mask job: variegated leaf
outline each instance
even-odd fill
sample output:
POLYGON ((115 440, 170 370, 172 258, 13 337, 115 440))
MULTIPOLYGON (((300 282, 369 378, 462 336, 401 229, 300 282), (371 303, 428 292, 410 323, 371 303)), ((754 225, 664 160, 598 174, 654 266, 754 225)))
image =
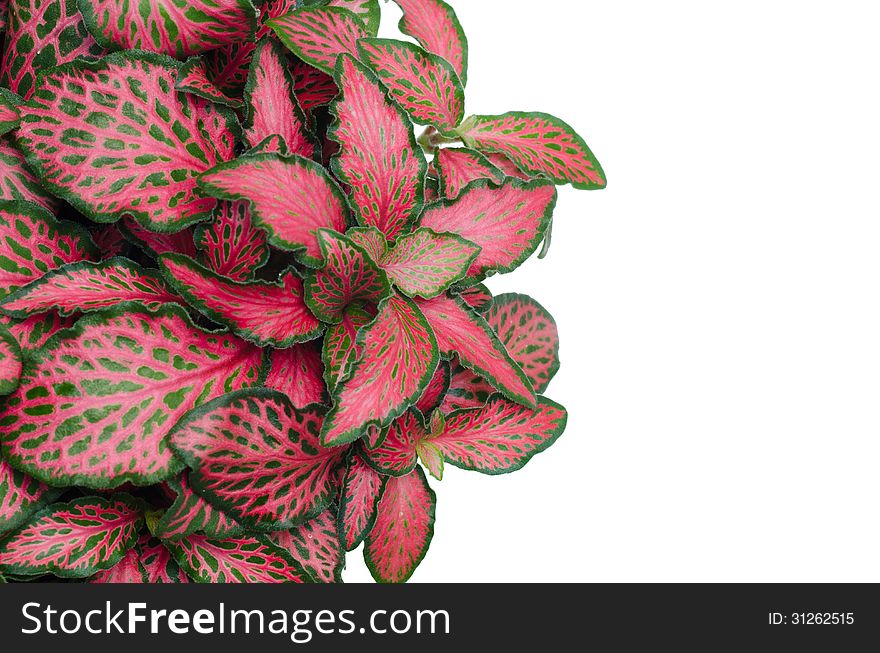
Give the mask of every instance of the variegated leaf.
POLYGON ((300 59, 326 73, 333 74, 339 54, 347 53, 357 56, 357 40, 371 36, 364 23, 354 14, 346 9, 335 7, 307 7, 273 19, 267 23, 275 32, 281 41, 300 59))
POLYGON ((209 218, 216 201, 201 194, 196 187, 197 176, 233 155, 235 118, 227 109, 175 90, 179 64, 162 56, 142 52, 121 52, 92 63, 80 60, 56 68, 41 78, 33 98, 22 108, 22 122, 16 140, 45 185, 88 217, 99 222, 112 222, 128 214, 157 232, 178 232, 188 225, 209 218))
POLYGON ((377 305, 386 299, 391 293, 391 288, 386 274, 375 264, 364 250, 344 235, 332 231, 322 230, 319 233, 319 242, 325 263, 323 268, 317 271, 305 284, 306 302, 313 314, 324 322, 336 324, 342 321, 347 308, 356 302, 365 302, 377 305))
POLYGON ((48 273, 4 298, 0 303, 3 311, 12 316, 22 318, 55 310, 64 316, 95 311, 122 305, 140 305, 154 309, 165 303, 181 303, 155 271, 148 271, 130 260, 122 258, 113 258, 99 263, 84 262, 68 264, 48 273))
POLYGON ((278 531, 270 534, 270 539, 278 546, 286 551, 297 560, 317 583, 341 583, 341 573, 345 563, 344 552, 341 548, 336 523, 336 513, 332 510, 326 510, 316 517, 304 524, 289 530, 278 531))
POLYGON ((435 127, 443 134, 451 134, 464 118, 465 104, 464 88, 456 72, 446 60, 439 56, 432 54, 413 44, 402 41, 387 39, 363 39, 358 45, 361 60, 369 66, 388 90, 390 95, 409 115, 414 122, 435 127))
POLYGON ((550 382, 559 369, 559 336, 555 320, 539 303, 525 295, 511 294, 497 296, 486 316, 489 325, 497 334, 511 356, 523 370, 537 393, 541 394, 545 392, 550 382))
MULTIPOLYGON (((270 254, 265 232, 255 227, 251 218, 248 202, 231 202, 221 201, 215 210, 213 222, 207 225, 201 225, 195 230, 194 239, 197 247, 202 251, 209 266, 215 273, 235 281, 243 282, 252 279, 255 272, 266 264, 270 254)), ((194 258, 194 254, 184 251, 182 253, 194 258)))
POLYGON ((350 367, 360 356, 362 349, 358 344, 358 335, 361 330, 373 321, 376 315, 363 307, 351 306, 344 312, 341 323, 329 325, 324 340, 322 357, 324 365, 324 377, 329 391, 333 393, 340 382, 348 378, 350 367))
POLYGON ((232 538, 212 538, 202 535, 193 535, 177 542, 164 542, 166 546, 182 569, 197 583, 306 583, 313 582, 310 576, 290 554, 274 544, 264 535, 244 535, 232 538))
POLYGON ((269 531, 290 528, 311 519, 324 510, 334 496, 334 475, 345 453, 343 449, 327 449, 321 445, 318 437, 324 417, 324 410, 314 406, 301 410, 296 409, 286 396, 272 390, 259 389, 231 394, 213 401, 187 415, 171 432, 169 439, 174 450, 192 469, 189 479, 195 491, 248 527, 269 531))
POLYGON ((168 479, 167 484, 176 495, 175 501, 164 513, 152 529, 154 535, 164 540, 179 540, 194 534, 201 534, 218 538, 235 536, 242 532, 242 526, 227 514, 212 505, 192 490, 187 473, 183 473, 178 479, 168 479))
POLYGON ((585 142, 568 124, 550 114, 538 113, 511 112, 500 116, 472 116, 457 130, 467 146, 481 151, 500 153, 512 160, 518 167, 525 171, 546 176, 559 184, 571 183, 575 188, 590 190, 605 188, 607 182, 601 166, 585 142))
POLYGON ((463 365, 485 379, 511 400, 534 407, 535 394, 530 382, 522 370, 511 357, 485 319, 471 309, 459 298, 442 296, 431 300, 419 302, 419 306, 435 335, 441 352, 445 356, 457 355, 463 365))
POLYGON ((325 170, 318 164, 299 156, 286 157, 275 154, 244 155, 236 160, 220 166, 202 176, 199 184, 209 193, 225 200, 247 200, 251 201, 252 219, 256 225, 266 230, 270 244, 280 249, 295 252, 304 264, 316 267, 322 260, 317 234, 321 228, 345 233, 348 220, 348 207, 342 191, 325 170))
POLYGON ((365 448, 364 454, 365 460, 377 471, 381 474, 396 477, 405 476, 412 472, 417 462, 417 454, 416 449, 419 442, 427 438, 427 433, 422 415, 418 411, 411 409, 395 420, 387 429, 383 440, 376 448, 365 448))
POLYGON ((363 436, 370 425, 386 426, 418 400, 433 376, 439 363, 439 352, 436 339, 425 317, 413 302, 398 295, 392 295, 383 305, 373 323, 359 334, 358 339, 363 346, 361 357, 352 367, 349 377, 336 388, 334 407, 325 420, 321 440, 330 447, 354 441, 363 436))
POLYGON ((481 247, 481 251, 468 273, 471 278, 493 273, 506 273, 514 270, 536 251, 550 223, 557 198, 556 190, 551 182, 540 180, 529 182, 508 178, 498 187, 485 180, 473 182, 453 201, 443 201, 430 205, 422 215, 420 224, 437 232, 452 232, 481 247))
POLYGON ((22 472, 15 469, 6 461, 0 459, 0 534, 16 528, 33 514, 60 493, 60 490, 53 489, 22 472))
POLYGON ((309 158, 315 156, 316 148, 306 128, 306 120, 294 94, 294 81, 280 48, 275 41, 265 38, 258 46, 253 56, 247 83, 244 90, 248 117, 244 132, 245 138, 250 147, 255 147, 268 137, 274 135, 281 136, 287 147, 287 152, 309 158))
POLYGON ((5 296, 41 277, 48 272, 64 265, 90 259, 95 260, 99 258, 99 253, 85 229, 75 223, 58 221, 42 207, 26 202, 0 201, 0 297, 5 296))
POLYGON ((270 370, 265 382, 266 387, 280 392, 289 398, 296 409, 303 409, 312 404, 327 404, 327 391, 323 375, 323 366, 320 340, 292 346, 288 349, 273 351, 270 356, 270 370))
POLYGON ((57 212, 60 203, 58 199, 44 189, 26 164, 25 159, 19 150, 11 145, 7 140, 11 135, 0 137, 0 200, 17 201, 25 201, 37 204, 52 213, 57 212))
POLYGON ((180 468, 168 449, 165 435, 187 411, 225 393, 259 383, 263 352, 226 333, 205 331, 193 325, 182 309, 168 305, 155 312, 131 308, 124 310, 111 309, 82 318, 75 327, 59 335, 35 355, 15 393, 5 400, 0 419, 3 456, 38 479, 57 485, 80 485, 97 488, 117 487, 126 482, 149 484, 165 479, 180 468))
POLYGON ((338 523, 341 542, 346 550, 350 551, 356 549, 371 530, 375 521, 378 503, 383 493, 387 477, 380 475, 356 454, 351 456, 347 466, 341 490, 338 523))
POLYGON ((11 534, 0 546, 0 571, 23 575, 50 573, 67 578, 83 578, 113 566, 136 544, 143 520, 139 508, 127 499, 120 497, 112 499, 85 497, 66 503, 53 504, 32 517, 19 529, 11 534))
POLYGON ((444 58, 453 66, 463 83, 467 83, 468 47, 467 39, 455 12, 450 5, 442 0, 394 0, 403 11, 404 15, 399 26, 402 32, 415 38, 428 50, 444 58))
POLYGON ((563 433, 567 422, 567 413, 563 407, 544 397, 539 397, 535 409, 522 406, 496 395, 483 407, 455 412, 446 417, 445 427, 441 433, 430 438, 430 443, 441 451, 446 461, 457 467, 492 475, 503 474, 519 470, 529 462, 533 456, 549 448, 563 433))
POLYGON ((245 105, 241 99, 228 96, 209 79, 206 62, 200 57, 190 57, 180 70, 176 84, 176 88, 180 91, 193 94, 206 100, 236 109, 241 109, 245 105))
POLYGON ((497 184, 502 183, 506 175, 488 160, 486 156, 475 150, 464 148, 442 148, 437 151, 434 162, 439 174, 440 188, 440 195, 445 198, 451 200, 458 198, 464 188, 473 182, 482 179, 488 179, 497 184))
POLYGON ((303 282, 291 271, 285 272, 277 284, 262 282, 238 283, 222 277, 182 255, 164 253, 159 260, 163 274, 171 286, 194 307, 211 319, 228 327, 243 338, 262 346, 272 346, 283 348, 319 337, 323 326, 309 311, 303 297, 303 282))
POLYGON ((420 467, 416 467, 408 476, 389 479, 378 506, 376 520, 366 540, 364 551, 365 562, 376 581, 382 583, 404 583, 410 578, 426 554, 433 536, 436 505, 436 497, 420 467))
POLYGON ((377 227, 390 241, 407 232, 424 205, 424 187, 427 163, 421 149, 416 142, 408 115, 388 98, 375 75, 352 57, 343 54, 337 65, 336 80, 341 92, 339 97, 331 106, 331 112, 337 119, 328 133, 330 138, 340 144, 341 149, 332 161, 333 168, 339 178, 351 188, 351 198, 360 225, 377 227))
POLYGON ((252 39, 257 26, 257 11, 249 0, 189 0, 185 3, 178 0, 152 0, 148 2, 127 0, 79 0, 79 6, 89 31, 104 47, 111 49, 134 49, 160 53, 175 57, 182 58, 234 42, 252 39))
POLYGON ((0 64, 0 84, 27 99, 32 96, 39 73, 83 56, 100 56, 104 51, 89 34, 79 12, 76 0, 8 0, 8 16, 2 64, 0 64))

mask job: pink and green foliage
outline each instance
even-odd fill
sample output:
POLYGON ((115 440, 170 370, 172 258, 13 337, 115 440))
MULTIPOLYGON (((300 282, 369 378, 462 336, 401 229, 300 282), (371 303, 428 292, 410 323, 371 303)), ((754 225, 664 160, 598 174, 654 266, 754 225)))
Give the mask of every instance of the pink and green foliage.
POLYGON ((242 108, 244 104, 242 100, 228 96, 209 79, 207 65, 201 57, 191 57, 180 70, 176 84, 176 88, 180 91, 193 94, 204 99, 236 109, 242 108))
POLYGON ((400 31, 417 39, 428 51, 440 56, 450 63, 463 82, 467 82, 468 50, 468 43, 463 29, 453 8, 442 0, 394 0, 404 12, 400 25, 400 31))
POLYGON ((249 0, 197 0, 184 3, 174 0, 152 0, 148 2, 133 2, 129 0, 77 0, 89 31, 100 44, 109 49, 136 49, 159 53, 180 58, 217 48, 233 42, 252 39, 257 25, 257 11, 249 0))
POLYGON ((455 200, 470 183, 483 179, 487 179, 497 184, 504 182, 505 174, 500 170, 484 155, 477 151, 464 148, 443 148, 437 152, 434 163, 439 172, 440 190, 440 196, 450 200, 455 200))
POLYGON ((479 246, 451 233, 439 234, 428 229, 422 228, 399 239, 394 247, 381 258, 380 264, 389 278, 400 291, 411 297, 433 298, 441 294, 466 275, 482 250, 479 246))
MULTIPOLYGON (((262 268, 270 257, 265 232, 255 227, 251 218, 248 202, 231 202, 221 201, 216 208, 213 221, 209 224, 199 226, 195 231, 194 240, 198 248, 202 251, 209 266, 215 273, 235 281, 243 282, 252 278, 258 269, 262 268)), ((184 253, 192 258, 196 256, 194 251, 184 253)), ((161 253, 175 252, 173 248, 161 253)))
POLYGON ((274 532, 269 535, 270 539, 279 547, 288 552, 304 569, 316 583, 341 583, 341 573, 345 563, 344 552, 341 548, 336 522, 335 510, 328 509, 306 523, 293 529, 274 532))
POLYGON ((483 180, 474 182, 463 191, 456 200, 436 203, 426 208, 420 224, 435 231, 454 233, 483 248, 468 273, 475 278, 494 273, 507 273, 517 268, 536 251, 550 224, 557 197, 556 188, 548 181, 525 182, 508 177, 499 187, 483 180))
POLYGON ((330 446, 337 446, 360 439, 369 425, 386 426, 417 401, 431 380, 437 368, 440 356, 436 338, 427 320, 415 303, 398 295, 392 295, 382 306, 375 321, 358 333, 358 341, 363 347, 359 360, 352 365, 347 379, 339 384, 335 391, 335 404, 324 423, 321 441, 330 446))
POLYGON ((97 251, 87 231, 78 224, 58 221, 45 209, 31 203, 0 201, 0 238, 5 245, 0 251, 0 296, 6 296, 49 272, 66 264, 97 258, 97 251))
POLYGON ((560 184, 570 183, 577 188, 590 190, 605 188, 606 180, 602 168, 582 138, 566 123, 551 115, 540 113, 513 112, 500 116, 472 116, 459 130, 465 145, 481 151, 500 153, 512 160, 520 169, 532 173, 544 175, 560 184))
POLYGON ((448 361, 441 361, 435 374, 425 391, 415 406, 423 415, 429 415, 433 411, 438 408, 444 399, 450 387, 451 381, 451 368, 448 361))
POLYGON ((427 170, 426 160, 414 137, 413 128, 406 113, 387 97, 375 75, 352 57, 345 55, 338 60, 336 75, 341 94, 330 108, 336 119, 329 136, 342 147, 332 163, 337 176, 351 188, 350 198, 361 226, 377 227, 389 240, 394 240, 408 229, 421 211, 424 203, 424 181, 427 170))
POLYGON ((55 310, 65 316, 81 312, 92 312, 111 307, 133 304, 155 309, 165 303, 183 303, 168 288, 157 272, 145 270, 140 266, 124 258, 113 258, 100 263, 85 262, 69 264, 46 274, 6 297, 0 303, 0 308, 9 315, 22 318, 55 310))
POLYGON ((260 389, 231 394, 210 402, 181 421, 169 436, 171 446, 192 470, 189 479, 196 492, 212 501, 239 522, 261 530, 279 530, 303 523, 323 511, 334 496, 334 474, 345 452, 342 448, 327 449, 320 444, 319 437, 325 411, 315 406, 298 411, 285 395, 270 390, 260 389))
POLYGON ((270 368, 264 385, 288 397, 295 408, 303 409, 313 404, 327 404, 327 390, 323 375, 323 365, 320 341, 315 340, 285 349, 272 351, 270 358, 270 368))
POLYGON ((547 449, 564 431, 568 419, 565 409, 548 399, 540 397, 534 409, 515 404, 502 397, 495 395, 484 407, 455 412, 446 417, 443 431, 430 439, 430 443, 441 451, 446 461, 457 467, 494 475, 508 473, 521 469, 533 456, 547 449))
POLYGON ((2 63, 0 67, 0 85, 29 100, 35 88, 38 74, 82 56, 100 56, 105 51, 88 33, 83 18, 78 9, 76 0, 10 0, 2 63))
POLYGON ((268 21, 268 25, 274 30, 280 40, 301 60, 328 74, 333 74, 338 56, 345 53, 356 56, 358 40, 371 36, 363 21, 353 13, 343 8, 342 7, 306 7, 268 21))
POLYGON ((300 156, 287 157, 274 154, 256 154, 243 156, 227 164, 221 165, 202 176, 200 184, 208 193, 226 200, 250 200, 254 224, 267 231, 269 243, 279 249, 296 252, 303 263, 315 267, 322 261, 317 232, 322 228, 344 233, 347 227, 349 210, 344 195, 327 171, 317 164, 300 156))
POLYGON ((140 556, 139 560, 144 571, 144 582, 151 584, 190 583, 190 579, 183 571, 174 559, 169 550, 159 541, 151 538, 147 535, 142 535, 137 546, 140 556))
POLYGON ((442 133, 451 133, 463 121, 465 108, 464 89, 455 71, 446 60, 407 42, 385 39, 364 39, 359 42, 360 57, 376 74, 388 90, 391 96, 409 115, 414 122, 433 126, 442 133))
POLYGON ((248 119, 244 132, 245 140, 251 147, 255 147, 268 137, 274 135, 280 136, 285 143, 287 152, 309 158, 314 156, 316 149, 311 137, 306 130, 306 120, 294 94, 294 81, 281 49, 273 39, 265 38, 258 46, 253 56, 247 83, 244 93, 248 110, 248 119))
POLYGON ((75 326, 37 352, 32 367, 24 373, 18 390, 6 400, 0 418, 3 455, 16 467, 52 484, 78 484, 93 488, 116 487, 128 481, 143 485, 162 480, 181 467, 167 446, 166 435, 186 412, 220 395, 259 383, 263 352, 224 332, 211 333, 193 325, 183 311, 170 305, 154 313, 144 309, 113 309, 82 318, 75 326))
POLYGON ((22 368, 22 356, 18 342, 14 336, 4 329, 0 328, 0 396, 7 395, 12 392, 17 388, 21 374, 22 368))
POLYGON ((254 534, 228 538, 213 538, 203 535, 193 535, 178 541, 165 543, 177 563, 196 583, 304 583, 313 582, 310 576, 289 553, 272 543, 267 536, 254 534))
POLYGON ((185 472, 177 479, 172 479, 167 482, 168 487, 176 494, 176 500, 164 513, 153 528, 153 534, 164 540, 179 540, 197 533, 218 538, 233 536, 239 534, 243 529, 234 519, 194 492, 189 482, 188 476, 185 472))
POLYGON ((512 400, 528 405, 534 406, 535 394, 529 381, 523 371, 512 358, 484 318, 470 308, 461 300, 453 297, 442 296, 432 300, 419 302, 419 306, 436 337, 441 354, 447 357, 457 355, 461 364, 484 378, 499 391, 512 400))
POLYGON ((559 368, 559 335, 550 313, 525 294, 493 295, 482 281, 515 270, 548 242, 559 184, 594 190, 605 186, 605 174, 585 143, 568 125, 544 113, 465 117, 468 43, 454 10, 443 0, 394 0, 404 13, 399 30, 419 43, 378 37, 381 2, 371 0, 9 0, 8 29, 0 68, 0 581, 42 580, 45 576, 97 583, 340 583, 346 553, 363 544, 365 562, 377 582, 405 582, 416 571, 433 537, 436 500, 426 475, 443 480, 445 464, 494 476, 518 470, 563 434, 567 411, 542 395, 559 368))
POLYGON ((389 478, 377 508, 375 523, 366 539, 364 550, 365 561, 375 580, 381 583, 404 583, 410 578, 426 553, 433 536, 436 504, 436 497, 429 485, 421 468, 417 467, 406 476, 389 478))
POLYGON ((316 109, 329 105, 339 92, 333 77, 301 61, 297 61, 292 67, 295 95, 301 108, 310 117, 316 109))
POLYGON ((139 530, 143 522, 140 510, 136 504, 120 495, 113 499, 88 497, 49 506, 29 519, 0 545, 0 571, 22 575, 49 573, 68 578, 83 578, 112 567, 136 544, 139 530))
POLYGON ((59 200, 43 188, 36 177, 27 166, 24 156, 19 150, 12 146, 8 140, 11 134, 0 138, 0 200, 17 201, 25 201, 36 204, 53 213, 58 209, 59 200))
POLYGON ((209 318, 228 327, 241 337, 262 346, 288 347, 296 343, 312 340, 318 337, 322 329, 320 322, 311 314, 305 304, 302 280, 291 271, 285 272, 278 283, 258 282, 238 283, 217 275, 189 258, 178 254, 164 254, 159 259, 165 278, 188 303, 209 318))
POLYGON ((559 368, 559 336, 555 320, 541 305, 528 296, 516 294, 507 294, 496 297, 485 318, 490 326, 497 334, 511 356, 527 375, 536 392, 544 393, 559 368))
POLYGON ((192 223, 209 218, 216 201, 201 194, 196 187, 197 176, 232 156, 234 146, 233 115, 200 98, 175 92, 179 63, 148 53, 121 52, 95 62, 78 61, 56 68, 41 78, 33 98, 24 107, 17 141, 45 185, 86 215, 99 222, 115 221, 125 214, 134 215, 143 225, 161 232, 178 231, 192 223))
POLYGON ((29 476, 15 469, 7 461, 0 460, 0 534, 16 528, 55 495, 57 491, 52 489, 29 476))
POLYGON ((375 521, 378 503, 382 495, 388 477, 378 473, 364 461, 360 455, 354 454, 349 460, 343 480, 337 521, 342 545, 349 551, 356 549, 371 530, 375 521))
MULTIPOLYGON (((18 127, 20 120, 20 113, 19 108, 23 102, 22 98, 8 89, 0 88, 0 136, 18 127)), ((2 14, 2 7, 0 7, 0 14, 2 14)))
POLYGON ((376 448, 366 448, 364 455, 366 461, 377 471, 382 475, 399 477, 408 475, 414 468, 416 464, 416 449, 420 441, 426 439, 427 435, 423 418, 419 411, 409 410, 391 424, 386 430, 382 442, 376 448))
POLYGON ((166 253, 179 253, 194 258, 198 257, 193 228, 186 229, 175 233, 156 233, 144 227, 129 216, 117 223, 124 237, 132 243, 154 258, 166 253))
POLYGON ((325 264, 306 284, 306 301, 313 314, 323 321, 332 324, 337 324, 343 321, 346 310, 354 303, 361 302, 377 305, 390 296, 391 290, 387 276, 374 262, 365 250, 344 235, 323 229, 319 234, 319 241, 325 264))

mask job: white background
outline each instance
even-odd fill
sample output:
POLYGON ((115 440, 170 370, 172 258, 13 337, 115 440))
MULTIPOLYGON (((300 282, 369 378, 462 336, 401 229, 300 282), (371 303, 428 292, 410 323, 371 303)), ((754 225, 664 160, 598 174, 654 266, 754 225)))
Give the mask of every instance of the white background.
MULTIPOLYGON (((494 478, 449 468, 442 484, 431 480, 438 495, 435 541, 412 581, 880 581, 880 402, 880 94, 880 9, 875 2, 623 0, 452 0, 470 40, 469 113, 541 110, 559 115, 581 132, 608 172, 609 188, 597 194, 561 189, 552 254, 488 285, 496 292, 517 291, 533 295, 555 315, 562 335, 562 369, 547 394, 570 409, 569 429, 556 445, 513 476, 494 478)), ((349 554, 346 581, 369 580, 359 552, 349 554)), ((383 33, 393 34, 400 10, 384 3, 383 33)))

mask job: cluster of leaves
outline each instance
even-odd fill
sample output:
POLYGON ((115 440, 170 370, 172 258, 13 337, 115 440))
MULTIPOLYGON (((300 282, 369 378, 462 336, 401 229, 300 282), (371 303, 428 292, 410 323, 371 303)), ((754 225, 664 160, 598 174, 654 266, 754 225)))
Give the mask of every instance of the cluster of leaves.
POLYGON ((0 578, 17 581, 58 578, 113 582, 330 582, 339 581, 345 553, 364 543, 364 558, 376 581, 404 582, 423 558, 433 535, 436 499, 423 470, 440 480, 446 464, 487 474, 516 471, 560 437, 568 418, 563 407, 542 396, 558 368, 558 334, 552 317, 533 299, 520 295, 492 296, 482 281, 517 268, 548 239, 558 183, 591 190, 605 187, 604 173, 583 140, 566 123, 543 113, 464 116, 468 44, 454 11, 442 0, 398 0, 405 40, 378 39, 379 0, 239 0, 130 2, 122 0, 9 0, 3 3, 5 42, 0 73, 0 365, 0 578))

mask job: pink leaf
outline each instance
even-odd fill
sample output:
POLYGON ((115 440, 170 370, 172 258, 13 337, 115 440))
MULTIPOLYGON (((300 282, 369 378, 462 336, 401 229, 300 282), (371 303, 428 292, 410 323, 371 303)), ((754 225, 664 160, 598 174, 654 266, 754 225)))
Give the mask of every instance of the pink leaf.
POLYGON ((192 94, 207 100, 236 109, 242 108, 244 104, 240 99, 229 97, 210 80, 208 76, 207 66, 204 60, 198 57, 191 57, 180 69, 176 86, 179 91, 192 94))
POLYGON ((125 304, 133 304, 155 309, 165 303, 181 303, 180 299, 170 292, 163 281, 155 271, 148 271, 127 259, 119 257, 98 263, 85 262, 69 264, 50 272, 13 293, 0 301, 0 305, 6 313, 16 317, 25 317, 54 310, 65 316, 81 312, 91 312, 125 304))
POLYGON ((555 442, 565 429, 567 421, 567 414, 564 408, 544 397, 539 397, 537 405, 534 409, 515 404, 499 396, 494 396, 484 407, 452 413, 446 418, 444 430, 429 442, 440 449, 447 462, 461 468, 493 475, 509 473, 520 469, 535 455, 545 450, 555 442))
POLYGON ((297 252, 304 263, 314 267, 322 262, 317 233, 321 228, 345 233, 349 210, 344 195, 333 180, 320 165, 301 157, 284 157, 274 154, 256 154, 245 156, 211 170, 201 178, 200 185, 213 195, 228 200, 247 200, 251 201, 252 219, 256 225, 266 230, 271 244, 281 249, 297 252))
POLYGON ((323 420, 323 410, 313 406, 301 411, 295 408, 287 397, 271 390, 261 389, 230 394, 213 401, 186 416, 171 432, 169 439, 174 450, 192 469, 189 479, 195 490, 243 524, 263 530, 279 530, 301 524, 322 512, 333 498, 335 490, 333 483, 335 472, 345 453, 344 449, 327 449, 321 445, 318 436, 323 420))
POLYGON ((372 528, 376 518, 376 510, 387 479, 375 471, 357 455, 353 455, 349 461, 342 487, 339 512, 339 527, 343 544, 346 550, 351 551, 358 547, 372 528))
POLYGON ((211 538, 201 535, 193 535, 178 542, 166 542, 165 544, 177 562, 196 583, 305 583, 312 582, 311 578, 288 553, 271 542, 267 537, 260 535, 242 536, 231 538, 211 538))
POLYGON ((556 324, 552 316, 539 304, 529 296, 514 294, 505 294, 497 297, 486 316, 487 322, 496 333, 510 355, 523 370, 537 393, 544 393, 559 368, 559 336, 556 324))
POLYGON ((484 155, 477 151, 464 148, 444 148, 437 151, 434 163, 437 167, 440 177, 440 194, 445 198, 452 200, 457 198, 466 186, 475 181, 482 179, 488 179, 497 184, 502 183, 506 175, 489 161, 484 155))
POLYGON ((282 350, 273 351, 270 357, 271 367, 265 383, 266 387, 276 390, 287 396, 297 409, 303 409, 309 405, 326 403, 326 387, 323 377, 323 368, 320 341, 313 341, 282 350))
POLYGON ((351 199, 360 225, 377 227, 389 240, 394 240, 407 230, 423 208, 425 179, 427 164, 421 149, 417 144, 407 114, 387 98, 375 75, 353 58, 346 55, 339 60, 336 78, 342 94, 330 107, 337 120, 328 135, 342 147, 332 162, 333 168, 339 178, 351 188, 351 199))
POLYGON ((157 233, 145 228, 132 218, 127 217, 118 223, 120 230, 127 239, 154 258, 165 253, 180 253, 195 258, 199 255, 194 240, 194 233, 193 228, 174 233, 157 233))
POLYGON ((79 60, 51 70, 40 78, 38 90, 22 110, 22 124, 16 140, 45 185, 86 215, 97 222, 111 222, 130 214, 156 231, 174 232, 208 217, 217 201, 202 195, 195 186, 198 175, 233 156, 233 115, 226 110, 195 96, 176 93, 177 67, 165 58, 142 52, 121 52, 92 63, 79 60))
POLYGON ((248 117, 244 133, 247 143, 253 148, 270 135, 278 135, 282 137, 289 153, 311 158, 315 153, 315 147, 305 128, 305 118, 294 95, 294 82, 278 45, 273 41, 266 39, 259 44, 253 56, 247 84, 245 88, 245 98, 248 109, 248 117))
POLYGON ((326 510, 313 519, 302 525, 289 530, 279 531, 269 534, 270 538, 275 544, 289 553, 317 583, 341 583, 341 574, 345 561, 344 553, 341 549, 334 510, 326 510))
POLYGON ((373 304, 378 304, 389 296, 391 291, 387 276, 370 258, 367 253, 344 235, 332 231, 322 230, 319 234, 319 240, 325 264, 305 285, 307 305, 316 316, 324 322, 335 323, 342 321, 346 309, 355 302, 367 302, 373 304))
POLYGON ((341 323, 329 325, 324 340, 324 345, 322 357, 325 369, 325 379, 330 393, 334 392, 339 383, 348 378, 350 367, 360 356, 362 349, 358 344, 358 335, 361 329, 373 321, 375 314, 361 307, 353 306, 347 309, 343 315, 341 323))
POLYGON ((3 455, 20 469, 54 485, 81 485, 98 488, 117 487, 129 481, 142 485, 164 480, 180 468, 167 447, 165 435, 186 412, 218 396, 259 382, 263 352, 225 333, 207 332, 193 325, 180 308, 167 305, 155 312, 135 308, 106 310, 80 319, 73 328, 53 339, 38 353, 15 393, 5 400, 1 415, 3 455))
POLYGON ((360 333, 358 340, 363 342, 363 353, 359 361, 353 365, 350 376, 336 390, 336 398, 333 410, 327 415, 322 433, 322 441, 331 447, 359 439, 371 423, 384 427, 417 401, 435 373, 439 360, 437 342, 424 316, 413 302, 393 294, 382 306, 375 321, 360 333))
POLYGON ((152 530, 155 535, 165 540, 179 540, 196 533, 214 537, 227 537, 239 534, 243 529, 233 518, 214 506, 194 492, 189 482, 188 474, 184 473, 177 480, 171 479, 165 483, 176 496, 174 503, 165 511, 152 530))
POLYGON ((514 361, 485 320, 469 308, 460 299, 442 296, 432 300, 419 302, 419 307, 435 333, 441 353, 445 356, 457 354, 463 365, 486 379, 496 388, 511 400, 530 406, 535 406, 535 394, 527 377, 514 361))
MULTIPOLYGON (((200 225, 195 231, 194 240, 198 248, 204 252, 205 258, 211 269, 219 275, 241 282, 251 279, 257 270, 265 265, 270 255, 265 232, 255 227, 251 218, 248 202, 232 202, 220 201, 215 211, 213 222, 208 225, 200 225)), ((181 251, 191 258, 195 258, 194 252, 181 251)))
POLYGON ((607 182, 601 166, 582 138, 566 123, 551 115, 540 113, 511 112, 500 116, 473 116, 458 130, 466 145, 481 151, 500 153, 512 160, 521 169, 528 172, 545 175, 559 184, 571 183, 575 188, 591 190, 604 188, 607 182))
POLYGON ((308 309, 304 301, 302 281, 292 272, 284 273, 278 285, 266 282, 237 283, 217 275, 182 255, 164 254, 159 260, 165 278, 189 303, 209 318, 227 326, 242 337, 261 346, 274 346, 282 348, 317 338, 322 330, 321 325, 308 309))
POLYGON ((420 467, 416 467, 409 475, 388 480, 378 507, 375 523, 366 540, 364 555, 367 566, 376 581, 382 583, 403 583, 409 579, 426 554, 433 536, 436 505, 436 497, 420 467))
POLYGON ((333 74, 338 56, 345 53, 357 56, 357 40, 370 36, 363 22, 350 11, 337 7, 307 7, 273 19, 267 23, 275 32, 281 41, 298 57, 307 63, 329 74, 333 74))
POLYGON ((388 90, 391 97, 404 108, 414 122, 433 126, 442 133, 450 134, 463 121, 465 105, 464 89, 454 69, 444 58, 429 53, 413 44, 389 39, 365 39, 358 42, 360 57, 376 74, 388 90))
POLYGON ((0 534, 16 528, 49 500, 59 492, 15 469, 6 461, 0 459, 0 534))
POLYGON ((427 415, 437 408, 443 400, 450 386, 451 380, 450 364, 446 361, 441 361, 435 374, 425 391, 415 406, 423 415, 427 415))
POLYGON ((427 434, 422 416, 418 411, 409 410, 393 422, 386 430, 384 439, 377 447, 365 449, 364 455, 368 463, 381 474, 391 476, 405 476, 412 472, 417 462, 417 454, 416 449, 419 442, 427 438, 427 434))
POLYGON ((82 578, 113 566, 136 544, 139 530, 143 522, 140 511, 128 500, 85 497, 63 504, 55 504, 38 513, 0 545, 0 571, 25 575, 48 573, 67 578, 82 578))
POLYGON ((467 81, 468 47, 467 39, 455 12, 450 5, 441 0, 394 0, 405 13, 399 27, 403 33, 414 37, 428 50, 446 59, 457 72, 463 83, 467 81))
POLYGON ((481 251, 470 271, 470 277, 476 277, 494 272, 505 273, 514 270, 535 252, 549 226, 557 196, 553 183, 539 180, 528 182, 508 178, 499 186, 493 186, 487 181, 478 181, 467 187, 456 200, 440 202, 427 207, 421 219, 421 225, 437 232, 452 232, 481 247, 481 251))
POLYGON ((190 0, 185 4, 172 0, 152 0, 148 3, 132 2, 128 0, 80 0, 79 5, 90 32, 104 46, 111 49, 137 49, 160 53, 180 58, 216 48, 233 42, 252 39, 257 25, 257 12, 249 0, 190 0))
POLYGON ((26 165, 24 157, 19 150, 9 144, 7 140, 11 135, 0 138, 0 200, 22 200, 37 204, 52 213, 57 212, 60 201, 45 190, 38 180, 26 165))

